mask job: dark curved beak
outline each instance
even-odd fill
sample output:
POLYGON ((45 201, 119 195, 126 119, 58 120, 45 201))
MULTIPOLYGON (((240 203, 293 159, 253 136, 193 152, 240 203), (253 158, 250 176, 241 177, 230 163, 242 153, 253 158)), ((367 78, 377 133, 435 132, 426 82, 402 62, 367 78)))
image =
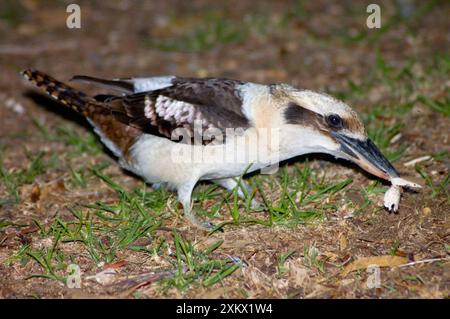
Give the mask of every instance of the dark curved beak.
POLYGON ((355 138, 349 137, 343 134, 336 132, 333 135, 341 145, 341 151, 347 154, 350 158, 353 161, 365 170, 374 175, 386 180, 389 180, 394 177, 398 177, 400 175, 389 161, 381 152, 375 144, 368 138, 364 141, 355 138))

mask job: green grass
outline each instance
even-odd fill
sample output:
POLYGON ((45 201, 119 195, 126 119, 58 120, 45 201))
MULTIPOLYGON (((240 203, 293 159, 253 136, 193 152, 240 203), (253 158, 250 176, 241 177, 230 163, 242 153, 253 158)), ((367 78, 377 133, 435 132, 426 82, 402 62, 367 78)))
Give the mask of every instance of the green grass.
POLYGON ((432 158, 436 161, 443 161, 448 158, 450 158, 450 152, 448 151, 442 151, 432 154, 432 158))
POLYGON ((51 248, 45 248, 41 250, 29 250, 26 254, 32 259, 40 265, 45 272, 37 274, 33 274, 27 277, 27 279, 36 278, 43 278, 65 282, 65 278, 57 274, 59 273, 57 272, 66 269, 61 266, 65 265, 65 258, 64 254, 60 253, 56 248, 59 238, 56 238, 51 248))
POLYGON ((149 238, 162 223, 164 219, 163 212, 169 194, 162 189, 149 192, 137 188, 132 191, 127 191, 99 170, 94 169, 94 174, 116 192, 119 198, 117 203, 111 204, 100 202, 82 206, 89 209, 86 213, 82 208, 72 208, 71 212, 75 218, 71 226, 59 223, 64 231, 65 241, 74 241, 83 243, 87 249, 92 259, 96 262, 110 262, 114 260, 118 251, 124 249, 131 249, 135 251, 146 251, 146 248, 133 244, 141 237, 149 238))
MULTIPOLYGON (((395 12, 387 17, 382 5, 381 6, 381 10, 382 24, 380 29, 360 28, 360 31, 355 34, 348 33, 348 30, 342 30, 338 33, 343 41, 348 44, 356 43, 371 44, 376 43, 386 34, 398 27, 402 26, 406 27, 409 33, 413 35, 415 34, 415 28, 426 15, 442 1, 435 0, 422 3, 418 5, 414 3, 417 7, 410 16, 404 16, 401 12, 400 5, 398 2, 394 2, 395 6, 395 12)), ((358 14, 367 14, 364 10, 360 10, 358 14)))
POLYGON ((165 279, 162 286, 164 290, 173 286, 183 290, 192 284, 199 282, 206 287, 219 283, 241 266, 240 262, 234 262, 229 259, 211 257, 224 241, 220 240, 203 250, 199 250, 190 242, 182 237, 177 231, 173 230, 173 243, 168 243, 164 237, 152 239, 155 235, 156 230, 161 226, 166 218, 174 218, 165 212, 166 205, 169 193, 163 189, 147 192, 145 185, 143 189, 138 188, 128 191, 115 182, 98 168, 94 168, 92 173, 117 193, 119 199, 113 204, 101 202, 85 205, 80 204, 69 208, 72 218, 56 216, 50 226, 42 227, 39 233, 40 238, 53 240, 50 248, 34 249, 25 244, 15 256, 11 257, 8 262, 19 261, 23 264, 33 261, 42 269, 41 273, 32 274, 29 278, 40 277, 65 282, 69 274, 65 271, 68 265, 75 262, 65 254, 61 245, 72 243, 81 244, 84 248, 83 254, 87 254, 95 265, 101 262, 110 263, 117 259, 118 252, 131 251, 142 254, 152 255, 156 254, 164 257, 169 260, 173 259, 167 249, 170 245, 175 247, 176 262, 172 264, 176 270, 174 278, 165 279), (142 245, 137 242, 142 238, 148 239, 148 244, 142 245))
POLYGON ((256 176, 253 179, 269 213, 269 220, 266 224, 271 225, 275 224, 294 225, 308 222, 308 221, 324 217, 327 211, 337 209, 334 203, 324 204, 325 199, 340 191, 352 183, 352 179, 347 179, 333 183, 326 181, 325 175, 319 176, 311 170, 308 160, 302 165, 297 164, 293 166, 293 172, 291 175, 286 167, 281 168, 276 178, 256 176), (275 201, 271 201, 266 194, 281 188, 281 193, 275 201), (316 204, 321 202, 321 206, 316 204))
POLYGON ((194 209, 196 214, 200 217, 207 219, 211 219, 215 217, 219 216, 221 210, 226 203, 229 194, 225 193, 218 185, 202 185, 200 184, 196 186, 192 195, 192 199, 195 204, 194 209), (205 203, 209 201, 213 201, 215 202, 206 209, 204 207, 205 203))
MULTIPOLYGON (((42 141, 59 143, 65 146, 63 154, 27 153, 28 162, 19 169, 7 169, 0 160, 0 177, 5 194, 0 200, 0 206, 20 203, 20 187, 32 183, 47 170, 57 168, 68 180, 68 185, 74 189, 90 189, 93 182, 102 181, 114 194, 105 199, 63 207, 45 223, 39 224, 39 231, 32 234, 32 244, 23 244, 6 263, 33 264, 33 273, 29 278, 41 277, 64 283, 69 275, 66 267, 82 259, 85 267, 94 271, 99 263, 110 263, 129 256, 147 258, 157 256, 164 260, 173 276, 162 280, 160 288, 165 292, 175 287, 182 291, 198 286, 225 285, 224 280, 245 264, 236 256, 227 256, 223 238, 206 247, 199 248, 196 238, 179 230, 162 228, 169 219, 180 219, 180 224, 184 223, 174 195, 164 189, 152 190, 143 183, 130 190, 119 183, 120 179, 108 176, 105 164, 91 167, 91 161, 105 150, 96 136, 69 123, 47 128, 35 118, 34 122, 42 141), (64 158, 57 166, 55 158, 64 158), (43 249, 40 241, 46 241, 43 249)), ((247 180, 254 189, 245 201, 239 197, 236 190, 229 192, 215 185, 201 185, 196 188, 193 195, 195 213, 206 219, 218 218, 220 214, 227 220, 224 230, 229 231, 252 224, 262 225, 268 228, 281 226, 288 228, 301 224, 318 223, 344 206, 369 215, 373 197, 379 199, 386 189, 379 181, 367 181, 353 186, 352 191, 362 194, 363 204, 352 203, 352 199, 344 197, 353 182, 351 178, 326 177, 320 168, 313 170, 308 160, 280 168, 276 175, 251 177, 247 180), (262 199, 265 209, 260 213, 249 208, 250 199, 255 196, 262 199)), ((369 135, 390 161, 397 161, 407 152, 407 145, 401 142, 391 143, 393 137, 406 131, 408 114, 417 104, 422 105, 441 116, 450 116, 450 99, 438 91, 450 73, 450 53, 440 53, 427 57, 411 55, 398 60, 389 60, 394 54, 378 50, 372 57, 371 66, 360 82, 348 80, 346 89, 332 93, 359 109, 369 135), (372 95, 378 88, 383 95, 377 105, 371 102, 372 95)), ((260 69, 283 67, 284 57, 290 59, 296 52, 284 54, 283 31, 290 37, 290 27, 304 30, 292 34, 304 36, 305 52, 309 52, 309 41, 326 49, 332 43, 312 33, 305 1, 294 1, 287 9, 279 24, 270 19, 272 15, 257 14, 257 8, 240 21, 227 15, 215 12, 186 18, 172 17, 169 21, 174 27, 169 36, 149 39, 144 45, 166 51, 202 52, 234 44, 244 44, 253 37, 261 44, 268 33, 275 31, 275 44, 267 61, 261 60, 260 69)), ((383 28, 379 30, 367 30, 362 19, 361 33, 350 35, 348 25, 330 35, 341 37, 336 44, 348 49, 368 49, 377 47, 382 36, 403 27, 405 31, 400 34, 416 39, 415 31, 426 14, 443 0, 418 5, 416 13, 408 18, 402 17, 398 9, 389 16, 383 17, 383 28)), ((304 265, 322 274, 326 272, 324 257, 319 251, 315 242, 304 244, 303 252, 288 248, 277 253, 273 265, 279 278, 287 271, 286 262, 295 254, 302 256, 304 265)), ((432 175, 428 167, 418 165, 414 168, 424 180, 430 192, 429 197, 449 200, 450 175, 432 175)), ((0 17, 9 25, 16 26, 23 22, 27 15, 19 2, 7 1, 0 11, 0 17)), ((344 12, 366 17, 365 7, 344 6, 344 12)), ((2 219, 0 223, 0 231, 24 226, 2 219)), ((448 152, 444 151, 432 155, 434 161, 447 162, 448 152)), ((395 241, 387 250, 394 256, 401 245, 395 241)), ((406 276, 403 281, 424 282, 420 277, 406 276)), ((395 289, 395 285, 385 284, 386 289, 395 289)), ((27 139, 29 132, 18 134, 27 139)), ((289 76, 295 76, 295 70, 290 69, 289 76)))
POLYGON ((425 280, 419 275, 418 274, 416 275, 406 275, 402 276, 402 280, 406 282, 410 282, 414 285, 423 284, 421 285, 425 284, 425 280))
POLYGON ((207 50, 212 48, 219 44, 227 44, 241 41, 246 37, 246 33, 241 28, 241 26, 225 18, 221 15, 211 14, 204 17, 201 21, 187 27, 182 34, 173 38, 161 39, 151 39, 146 42, 147 45, 165 51, 180 51, 197 52, 207 50))
POLYGON ((303 254, 303 258, 304 264, 308 267, 312 269, 316 269, 321 273, 325 273, 325 262, 319 258, 320 256, 319 250, 317 248, 314 242, 312 245, 304 245, 303 254))
POLYGON ((287 270, 285 266, 284 266, 287 260, 295 254, 297 252, 294 250, 292 250, 282 254, 278 257, 277 268, 278 276, 280 276, 281 277, 287 270))
MULTIPOLYGON (((310 168, 309 159, 302 163, 297 163, 291 166, 282 166, 277 174, 270 176, 257 175, 246 179, 252 188, 252 193, 247 195, 247 199, 242 199, 238 196, 236 187, 231 193, 214 185, 207 187, 198 186, 194 193, 194 210, 202 217, 209 219, 218 215, 220 211, 224 214, 222 207, 226 207, 231 219, 218 225, 214 231, 230 224, 236 225, 257 224, 270 227, 276 224, 290 227, 300 224, 311 222, 317 219, 323 219, 329 211, 337 210, 339 206, 333 201, 325 205, 325 200, 341 191, 352 183, 353 179, 349 178, 334 182, 328 181, 325 175, 319 175, 320 172, 314 171, 310 168), (261 196, 263 207, 255 210, 250 207, 251 200, 257 193, 261 196), (197 207, 202 205, 204 200, 212 200, 217 201, 209 208, 209 212, 197 207), (276 192, 277 196, 276 200, 271 200, 268 194, 276 192), (266 211, 268 215, 261 212, 266 211)), ((236 178, 239 183, 242 177, 236 178)))
MULTIPOLYGON (((32 274, 26 277, 26 279, 37 278, 44 278, 61 282, 65 282, 65 277, 61 274, 63 269, 67 268, 67 258, 64 254, 58 247, 61 237, 61 232, 56 232, 52 234, 53 238, 49 239, 53 242, 50 247, 38 248, 32 248, 32 246, 28 244, 23 245, 17 252, 9 257, 4 263, 8 266, 18 261, 23 266, 33 260, 40 268, 42 272, 32 274)), ((43 228, 39 233, 41 239, 44 240, 50 237, 43 228)))
POLYGON ((0 231, 2 231, 4 227, 5 228, 9 226, 14 225, 14 223, 13 222, 6 219, 0 219, 0 231))
MULTIPOLYGON (((194 193, 194 211, 205 218, 211 218, 217 215, 222 207, 226 207, 231 219, 218 225, 215 230, 219 229, 228 224, 240 225, 253 224, 258 224, 270 227, 276 224, 288 226, 293 226, 324 218, 327 211, 336 210, 337 206, 333 203, 323 204, 326 199, 342 190, 352 183, 351 178, 336 182, 329 182, 324 175, 320 176, 310 168, 308 159, 305 163, 292 165, 292 173, 287 166, 282 167, 278 173, 272 176, 265 176, 257 175, 246 180, 252 187, 252 193, 248 195, 246 199, 241 199, 237 193, 237 188, 230 192, 221 189, 216 186, 198 187, 194 193), (257 192, 261 195, 263 208, 255 210, 250 207, 250 203, 257 192), (204 200, 214 200, 217 202, 210 207, 208 212, 198 208, 204 200), (273 192, 280 193, 276 200, 272 201, 267 194, 273 192), (269 215, 261 214, 262 210, 268 211, 269 215)), ((236 180, 241 181, 242 176, 236 180)))
POLYGON ((426 185, 431 189, 431 198, 435 198, 442 193, 446 195, 448 201, 450 204, 450 194, 449 190, 450 180, 450 175, 448 172, 439 182, 435 183, 432 178, 421 165, 416 165, 415 168, 416 170, 419 174, 425 181, 426 185))
POLYGON ((71 184, 75 187, 82 188, 86 188, 87 184, 87 181, 88 177, 85 169, 76 169, 76 170, 72 167, 70 167, 71 179, 70 177, 71 184))
POLYGON ((394 256, 395 256, 398 251, 399 248, 401 244, 397 239, 391 247, 390 247, 389 251, 389 255, 394 256))
POLYGON ((381 86, 387 89, 392 102, 368 107, 359 112, 367 130, 369 136, 386 156, 389 160, 394 162, 403 156, 407 148, 407 144, 401 143, 390 144, 390 142, 394 136, 402 132, 402 128, 410 124, 406 122, 407 114, 417 103, 421 103, 433 111, 446 116, 450 116, 450 97, 438 99, 422 94, 417 95, 422 89, 430 86, 430 77, 445 79, 450 69, 450 55, 437 53, 433 58, 423 64, 420 59, 413 56, 409 57, 402 65, 393 64, 386 60, 381 51, 377 50, 375 56, 374 67, 368 71, 367 77, 360 83, 348 82, 347 89, 331 93, 351 104, 357 100, 355 107, 364 103, 371 90, 381 86), (414 68, 419 65, 423 68, 426 75, 416 74, 414 68))
POLYGON ((433 111, 441 113, 446 116, 450 116, 450 97, 448 96, 442 100, 434 100, 426 96, 422 95, 418 96, 418 100, 428 107, 433 111))
MULTIPOLYGON (((21 201, 19 191, 21 186, 34 183, 35 178, 43 174, 49 169, 61 166, 61 155, 54 153, 48 156, 42 151, 32 153, 26 149, 24 149, 25 154, 28 159, 29 163, 26 168, 18 169, 8 169, 4 166, 2 157, 0 155, 0 180, 4 185, 8 196, 0 198, 0 206, 10 204, 17 204, 21 201)), ((36 119, 32 120, 44 141, 60 142, 69 147, 69 158, 79 157, 85 154, 93 156, 98 155, 103 151, 103 147, 96 136, 91 132, 80 134, 70 125, 62 125, 51 131, 36 119)), ((87 175, 85 169, 76 169, 70 168, 71 174, 71 183, 77 187, 85 187, 87 175)), ((7 150, 3 149, 2 154, 7 150)))
MULTIPOLYGON (((174 276, 160 280, 160 288, 164 291, 174 287, 182 291, 200 285, 206 287, 223 284, 224 279, 243 266, 238 257, 228 258, 221 251, 222 240, 218 240, 205 249, 200 249, 178 231, 173 229, 170 237, 158 236, 157 232, 168 218, 183 218, 177 212, 176 201, 168 200, 174 195, 163 189, 151 190, 143 183, 141 187, 127 190, 104 172, 108 164, 100 164, 91 168, 75 166, 69 163, 69 182, 73 188, 89 188, 92 181, 98 178, 116 193, 116 199, 70 206, 64 215, 58 213, 50 225, 41 225, 37 238, 51 240, 51 247, 35 248, 24 244, 7 262, 19 262, 23 265, 32 262, 41 269, 28 278, 40 277, 65 282, 69 274, 66 269, 81 255, 90 259, 93 267, 101 262, 108 263, 113 262, 128 252, 150 256, 158 256, 169 262, 174 276), (67 253, 65 247, 69 242, 82 246, 77 254, 67 253)), ((267 227, 278 225, 290 227, 319 221, 344 205, 350 205, 358 212, 365 211, 371 204, 372 195, 381 195, 386 189, 378 182, 374 181, 358 190, 363 195, 364 203, 355 207, 348 197, 343 204, 340 192, 352 185, 352 179, 330 180, 319 170, 313 170, 307 160, 290 166, 281 167, 277 174, 269 176, 256 175, 247 179, 253 189, 246 200, 239 198, 236 190, 228 192, 215 185, 203 185, 196 188, 193 195, 195 213, 208 220, 224 213, 228 221, 217 226, 233 225, 243 227, 248 224, 258 224, 267 227), (263 213, 253 211, 249 205, 256 192, 261 197, 265 208, 263 213)), ((401 132, 405 125, 404 117, 418 101, 440 114, 448 116, 449 98, 437 100, 429 96, 419 95, 416 100, 405 100, 403 96, 413 93, 418 86, 427 84, 427 79, 417 78, 412 70, 418 61, 411 59, 398 67, 385 60, 381 53, 377 53, 375 67, 360 85, 349 81, 348 90, 339 93, 348 100, 365 98, 371 89, 380 84, 388 86, 395 102, 374 106, 361 114, 369 135, 390 161, 396 161, 405 153, 406 145, 399 143, 391 144, 392 138, 401 132)), ((71 124, 48 128, 38 121, 33 120, 43 141, 63 143, 69 150, 68 160, 84 155, 95 156, 102 153, 103 148, 93 133, 79 133, 71 124)), ((18 170, 7 170, 0 161, 0 176, 9 196, 0 200, 0 205, 20 202, 19 187, 31 183, 47 169, 55 166, 54 159, 44 160, 44 154, 40 152, 33 154, 27 153, 29 161, 28 167, 18 170)), ((191 35, 198 38, 189 50, 204 50, 228 40, 226 36, 227 22, 219 21, 222 26, 212 27, 213 36, 202 35, 202 27, 191 35)), ((443 194, 450 200, 448 189, 450 182, 450 174, 436 181, 420 166, 415 168, 425 181, 434 198, 443 194)), ((303 261, 306 266, 321 273, 326 273, 325 263, 314 243, 304 246, 303 261)), ((281 277, 286 270, 285 263, 296 251, 288 251, 279 255, 276 263, 277 273, 281 277)), ((450 59, 446 56, 439 56, 434 63, 443 66, 432 72, 441 72, 450 59)), ((433 153, 433 160, 446 160, 448 152, 433 153)), ((0 220, 0 230, 13 225, 5 220, 0 220)), ((399 246, 396 242, 389 251, 393 255, 399 246)), ((182 41, 176 50, 186 49, 182 41)))
POLYGON ((173 234, 175 249, 176 265, 177 271, 175 277, 166 280, 163 284, 166 289, 169 287, 174 286, 181 290, 186 289, 189 285, 200 282, 203 286, 208 287, 220 282, 226 277, 230 275, 241 266, 241 262, 228 259, 219 259, 211 258, 211 253, 221 246, 224 241, 219 241, 202 251, 198 250, 190 241, 186 240, 174 229, 173 234))
MULTIPOLYGON (((195 244, 186 239, 176 230, 172 231, 172 242, 163 237, 155 237, 156 231, 163 223, 165 219, 175 217, 167 213, 166 206, 168 198, 171 194, 163 189, 147 191, 145 186, 131 190, 126 190, 103 172, 105 167, 96 166, 90 172, 94 177, 99 179, 116 192, 118 199, 114 202, 97 202, 89 204, 79 204, 68 208, 71 215, 55 216, 53 223, 47 226, 40 225, 39 238, 52 240, 51 247, 39 249, 25 245, 10 261, 19 261, 24 264, 32 261, 36 263, 42 271, 31 275, 30 278, 39 277, 65 282, 69 275, 66 270, 69 264, 74 263, 73 256, 66 253, 63 246, 69 243, 76 243, 84 248, 79 253, 89 257, 94 265, 102 262, 109 263, 115 261, 119 253, 128 251, 151 256, 156 254, 173 261, 174 276, 161 280, 161 289, 165 290, 171 287, 183 290, 194 285, 202 285, 206 287, 221 283, 224 279, 242 266, 238 258, 225 258, 219 254, 223 240, 219 240, 202 250, 198 249, 195 244), (137 242, 140 238, 153 239, 143 246, 137 242)), ((322 217, 326 210, 332 208, 333 204, 316 207, 316 203, 321 201, 349 185, 352 180, 345 180, 335 183, 326 182, 325 177, 319 177, 311 171, 308 160, 305 164, 293 166, 295 182, 291 183, 288 168, 283 168, 276 176, 264 177, 257 176, 253 179, 264 179, 264 183, 282 184, 282 197, 274 203, 265 198, 270 210, 270 222, 264 219, 255 219, 245 212, 246 201, 238 198, 237 193, 223 191, 222 196, 231 200, 237 211, 244 208, 244 213, 240 212, 233 222, 239 224, 258 222, 267 226, 274 223, 288 225, 303 223, 314 218, 322 217), (294 198, 302 191, 298 201, 294 198)), ((214 198, 215 187, 206 187, 203 192, 198 192, 197 197, 204 199, 214 198)), ((307 257, 311 266, 323 268, 312 250, 308 252, 307 257)), ((280 256, 279 271, 283 273, 283 264, 292 253, 280 256)))
POLYGON ((70 148, 69 157, 76 157, 83 154, 94 155, 98 155, 105 149, 96 135, 91 131, 80 133, 74 128, 73 124, 63 124, 53 128, 49 129, 36 118, 32 118, 33 123, 38 130, 42 139, 46 141, 62 143, 70 148))
POLYGON ((3 0, 0 6, 0 20, 4 21, 12 27, 14 27, 18 25, 24 21, 28 13, 27 10, 20 1, 10 0, 3 0))
POLYGON ((191 17, 192 19, 184 21, 176 17, 172 17, 171 22, 172 25, 183 25, 179 29, 184 31, 178 34, 163 38, 151 38, 144 42, 147 46, 164 51, 200 52, 209 50, 218 46, 242 42, 252 35, 256 35, 260 36, 276 28, 281 27, 282 22, 274 24, 269 21, 269 17, 265 14, 251 14, 247 15, 238 21, 229 18, 218 12, 209 12, 197 18, 191 17))
POLYGON ((44 152, 38 152, 33 154, 25 150, 27 156, 30 162, 27 168, 14 170, 8 170, 4 167, 2 159, 0 157, 0 178, 6 189, 8 197, 0 198, 0 206, 8 204, 18 204, 20 201, 20 196, 19 191, 20 187, 24 185, 33 183, 36 177, 44 173, 49 165, 49 163, 43 160, 44 152))
POLYGON ((368 135, 379 148, 382 152, 389 160, 393 162, 401 158, 405 151, 408 145, 402 144, 392 148, 391 143, 392 138, 401 132, 401 128, 405 125, 399 123, 389 127, 385 126, 384 122, 380 122, 382 123, 378 125, 368 125, 367 130, 368 135))
POLYGON ((372 200, 372 196, 380 196, 380 195, 385 193, 386 189, 378 180, 376 180, 369 183, 368 186, 362 186, 359 190, 362 195, 364 199, 364 203, 358 207, 357 208, 354 213, 354 215, 365 212, 368 207, 373 204, 372 200))

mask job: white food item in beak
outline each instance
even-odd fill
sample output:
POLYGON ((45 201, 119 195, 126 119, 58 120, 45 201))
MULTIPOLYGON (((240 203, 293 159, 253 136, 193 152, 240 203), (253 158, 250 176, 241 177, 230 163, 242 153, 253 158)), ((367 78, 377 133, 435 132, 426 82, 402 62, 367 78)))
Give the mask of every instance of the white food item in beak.
POLYGON ((396 177, 391 179, 390 180, 392 184, 392 185, 406 187, 411 188, 418 189, 422 188, 422 186, 416 183, 408 181, 399 177, 396 177))
POLYGON ((401 194, 401 190, 399 186, 393 184, 387 191, 384 196, 384 205, 389 211, 394 212, 398 211, 399 203, 401 194))
POLYGON ((423 187, 416 183, 408 181, 399 177, 395 177, 390 180, 392 184, 390 188, 387 191, 384 196, 384 205, 389 211, 394 212, 398 211, 399 204, 401 193, 401 187, 405 187, 417 189, 421 189, 419 188, 423 187))

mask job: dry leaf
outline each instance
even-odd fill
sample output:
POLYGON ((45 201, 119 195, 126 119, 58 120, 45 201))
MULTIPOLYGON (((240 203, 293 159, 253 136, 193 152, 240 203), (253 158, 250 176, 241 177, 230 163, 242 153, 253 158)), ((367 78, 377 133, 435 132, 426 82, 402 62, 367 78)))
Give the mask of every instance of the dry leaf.
POLYGON ((32 225, 25 228, 22 228, 20 232, 22 232, 20 233, 24 235, 26 234, 33 233, 41 229, 36 225, 32 225))
POLYGON ((340 247, 339 246, 340 251, 345 251, 348 246, 348 241, 345 235, 343 234, 342 233, 339 237, 339 241, 340 247))
POLYGON ((311 279, 311 275, 309 270, 303 266, 302 260, 299 258, 297 259, 288 261, 286 264, 287 268, 289 271, 289 280, 293 283, 295 287, 304 287, 310 283, 311 279))
POLYGON ((395 267, 408 262, 408 259, 404 257, 387 255, 387 256, 364 257, 356 260, 351 263, 345 267, 342 273, 343 277, 347 276, 350 272, 361 269, 366 269, 370 266, 387 267, 395 267))
POLYGON ((127 265, 127 261, 125 260, 122 260, 112 263, 105 264, 103 267, 104 270, 111 269, 118 269, 123 267, 127 265))
POLYGON ((430 215, 432 211, 430 207, 424 207, 422 211, 422 213, 426 216, 430 215))
POLYGON ((41 194, 41 190, 39 186, 40 185, 35 185, 32 189, 30 196, 30 198, 32 202, 37 202, 40 198, 41 194))

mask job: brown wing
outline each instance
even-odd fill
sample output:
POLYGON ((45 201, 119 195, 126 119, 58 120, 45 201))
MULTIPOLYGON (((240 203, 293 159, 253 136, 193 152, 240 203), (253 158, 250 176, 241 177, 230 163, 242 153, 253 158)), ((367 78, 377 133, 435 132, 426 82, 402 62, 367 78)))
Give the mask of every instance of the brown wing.
POLYGON ((238 86, 241 82, 231 80, 210 78, 206 79, 174 78, 172 86, 163 89, 107 99, 105 103, 119 120, 131 126, 136 127, 147 133, 160 135, 174 140, 174 133, 181 134, 180 128, 186 129, 182 133, 187 133, 192 138, 199 134, 206 134, 206 140, 202 139, 202 144, 207 144, 212 141, 224 141, 226 128, 245 128, 249 127, 249 122, 241 110, 242 102, 239 93, 238 86), (220 132, 223 136, 219 139, 214 132, 220 132), (208 136, 211 131, 213 136, 208 136))

